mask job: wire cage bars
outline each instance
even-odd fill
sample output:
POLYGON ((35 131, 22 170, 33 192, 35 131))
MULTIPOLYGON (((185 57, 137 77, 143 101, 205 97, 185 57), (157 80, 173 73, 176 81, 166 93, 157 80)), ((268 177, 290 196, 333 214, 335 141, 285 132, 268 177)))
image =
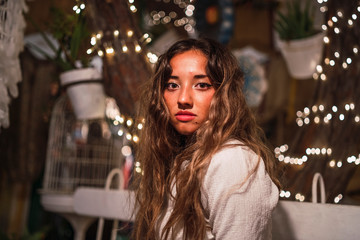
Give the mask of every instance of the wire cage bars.
POLYGON ((107 176, 112 169, 122 167, 124 160, 124 156, 120 153, 124 140, 112 134, 111 129, 106 119, 82 120, 77 120, 71 108, 71 106, 66 95, 63 95, 56 103, 52 115, 50 126, 45 172, 42 193, 63 194, 72 194, 78 186, 97 187, 104 187, 107 176))

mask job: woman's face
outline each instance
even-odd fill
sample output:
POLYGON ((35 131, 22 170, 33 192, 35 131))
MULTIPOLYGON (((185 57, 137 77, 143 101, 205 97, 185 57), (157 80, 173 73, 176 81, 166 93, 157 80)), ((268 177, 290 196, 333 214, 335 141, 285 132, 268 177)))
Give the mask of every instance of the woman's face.
POLYGON ((195 132, 208 118, 208 114, 211 101, 214 94, 215 90, 206 72, 207 59, 202 52, 195 50, 191 50, 175 55, 170 61, 170 65, 172 69, 172 73, 166 84, 164 95, 165 102, 170 112, 170 122, 177 132, 183 135, 189 135, 195 132))

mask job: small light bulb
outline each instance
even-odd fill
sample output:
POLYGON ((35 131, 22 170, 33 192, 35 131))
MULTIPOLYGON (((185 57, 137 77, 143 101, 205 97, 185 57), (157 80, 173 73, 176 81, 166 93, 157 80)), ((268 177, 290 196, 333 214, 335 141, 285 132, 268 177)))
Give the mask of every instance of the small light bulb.
POLYGON ((140 52, 141 50, 141 46, 138 44, 135 45, 135 50, 136 52, 140 52))
POLYGON ((127 31, 127 35, 128 37, 132 37, 134 32, 132 30, 128 30, 130 31, 127 31))

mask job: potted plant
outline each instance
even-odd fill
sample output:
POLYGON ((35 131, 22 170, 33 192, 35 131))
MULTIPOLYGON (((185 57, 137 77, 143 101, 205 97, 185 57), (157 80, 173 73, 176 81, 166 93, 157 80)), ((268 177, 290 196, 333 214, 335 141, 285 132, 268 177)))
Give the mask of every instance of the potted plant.
MULTIPOLYGON (((84 12, 85 5, 74 6, 75 14, 66 14, 60 9, 54 7, 50 8, 52 19, 50 26, 51 37, 40 30, 40 33, 47 44, 54 53, 50 55, 40 48, 33 46, 32 47, 46 58, 55 62, 61 70, 60 79, 60 85, 65 88, 77 119, 90 119, 103 118, 105 115, 105 94, 101 81, 102 77, 100 72, 95 68, 90 65, 90 59, 88 55, 80 51, 86 40, 90 40, 89 34, 87 29, 86 18, 84 12), (52 38, 56 39, 55 44, 52 38)), ((39 28, 33 23, 35 27, 39 28)))
POLYGON ((315 70, 322 56, 323 42, 324 33, 314 27, 314 8, 311 7, 309 0, 302 2, 299 0, 289 0, 286 4, 286 13, 278 12, 274 27, 280 39, 279 40, 278 45, 282 54, 284 57, 291 76, 297 79, 306 79, 311 77, 315 70))

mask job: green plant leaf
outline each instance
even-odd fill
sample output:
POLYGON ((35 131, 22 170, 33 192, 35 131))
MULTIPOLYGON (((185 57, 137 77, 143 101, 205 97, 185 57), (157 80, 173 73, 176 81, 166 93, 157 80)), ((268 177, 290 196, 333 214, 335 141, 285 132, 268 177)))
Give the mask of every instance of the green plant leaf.
POLYGON ((313 16, 314 12, 310 5, 310 1, 306 0, 304 8, 303 9, 300 0, 295 0, 291 1, 286 1, 286 13, 282 13, 278 11, 277 15, 277 19, 274 24, 274 28, 278 33, 281 39, 288 40, 295 39, 299 39, 314 35, 316 31, 314 27, 314 23, 313 16))

